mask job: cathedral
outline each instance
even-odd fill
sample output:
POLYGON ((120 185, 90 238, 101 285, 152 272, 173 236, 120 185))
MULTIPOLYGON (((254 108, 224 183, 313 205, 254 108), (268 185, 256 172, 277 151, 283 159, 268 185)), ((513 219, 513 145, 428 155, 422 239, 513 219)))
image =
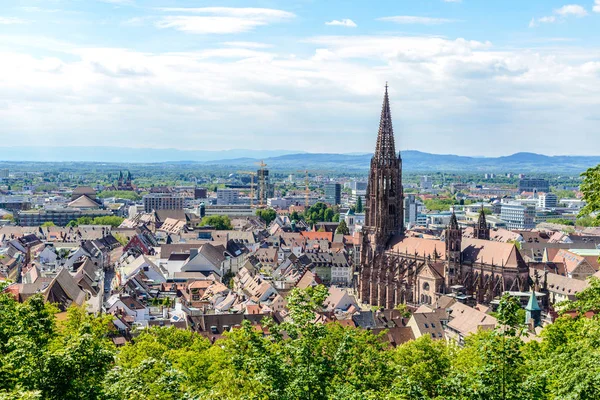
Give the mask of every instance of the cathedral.
POLYGON ((400 152, 396 153, 388 91, 386 84, 375 152, 371 160, 365 207, 365 222, 361 234, 361 248, 357 287, 360 300, 364 303, 389 309, 400 303, 421 304, 431 304, 444 294, 459 293, 474 302, 486 304, 505 291, 523 291, 529 289, 529 267, 514 244, 490 241, 490 229, 486 222, 485 214, 482 209, 472 238, 464 238, 454 212, 441 240, 428 239, 409 236, 404 233, 403 187, 402 182, 402 160, 400 152))

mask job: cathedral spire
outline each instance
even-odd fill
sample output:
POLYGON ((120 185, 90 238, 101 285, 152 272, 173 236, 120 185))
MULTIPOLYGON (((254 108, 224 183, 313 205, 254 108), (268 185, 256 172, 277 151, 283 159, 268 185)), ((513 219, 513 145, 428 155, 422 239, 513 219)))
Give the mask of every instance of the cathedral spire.
POLYGON ((379 165, 389 165, 396 158, 395 149, 395 143, 392 123, 390 106, 388 92, 388 85, 386 81, 385 91, 381 114, 376 148, 374 157, 379 165))
POLYGON ((487 223, 483 205, 482 203, 477 225, 475 228, 475 238, 483 240, 490 240, 490 230, 487 223))
POLYGON ((483 229, 487 228, 487 224, 484 209, 483 205, 482 203, 478 221, 478 225, 479 229, 483 229))
POLYGON ((459 228, 459 227, 456 215, 454 210, 453 209, 452 214, 450 220, 449 228, 453 230, 458 230, 459 228))

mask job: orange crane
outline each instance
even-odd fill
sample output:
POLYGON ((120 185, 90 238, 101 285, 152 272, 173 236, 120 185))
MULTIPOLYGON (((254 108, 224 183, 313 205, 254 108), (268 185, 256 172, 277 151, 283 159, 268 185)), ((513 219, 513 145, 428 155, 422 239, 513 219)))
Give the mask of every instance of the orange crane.
POLYGON ((264 204, 264 200, 266 191, 265 186, 265 168, 268 164, 265 164, 263 160, 259 162, 254 163, 260 166, 259 175, 259 207, 263 208, 265 206, 264 204))
POLYGON ((250 175, 251 179, 250 188, 250 202, 251 208, 254 204, 255 191, 254 188, 255 187, 254 178, 257 173, 252 171, 237 171, 238 174, 245 174, 250 175))
POLYGON ((309 206, 310 189, 309 188, 309 171, 307 170, 299 170, 296 172, 305 173, 305 207, 308 208, 309 206))

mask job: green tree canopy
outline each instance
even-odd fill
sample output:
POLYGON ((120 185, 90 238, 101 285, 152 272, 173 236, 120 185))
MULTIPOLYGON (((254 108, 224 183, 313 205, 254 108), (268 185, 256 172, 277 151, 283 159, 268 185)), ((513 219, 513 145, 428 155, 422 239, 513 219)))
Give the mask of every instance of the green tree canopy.
POLYGON ((256 211, 256 215, 260 217, 265 223, 268 226, 277 216, 277 212, 273 209, 257 209, 256 211))
POLYGON ((339 234, 348 235, 350 234, 349 229, 345 221, 346 220, 341 220, 336 230, 336 233, 339 234))
POLYGON ((209 226, 214 228, 217 230, 232 230, 233 228, 229 217, 227 216, 213 215, 215 216, 208 216, 204 217, 200 223, 200 226, 209 226))

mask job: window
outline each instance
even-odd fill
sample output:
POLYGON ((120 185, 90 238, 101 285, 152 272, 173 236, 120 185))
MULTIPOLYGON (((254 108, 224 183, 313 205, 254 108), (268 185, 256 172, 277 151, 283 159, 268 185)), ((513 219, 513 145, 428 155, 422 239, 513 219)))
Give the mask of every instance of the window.
POLYGON ((425 328, 429 328, 429 325, 426 323, 424 324, 425 328))
POLYGON ((433 323, 431 323, 432 328, 435 328, 435 324, 433 323))
POLYGON ((428 291, 429 291, 430 287, 429 283, 425 282, 422 287, 423 287, 423 290, 428 291))
POLYGON ((436 337, 435 333, 431 333, 431 336, 434 340, 436 337))

